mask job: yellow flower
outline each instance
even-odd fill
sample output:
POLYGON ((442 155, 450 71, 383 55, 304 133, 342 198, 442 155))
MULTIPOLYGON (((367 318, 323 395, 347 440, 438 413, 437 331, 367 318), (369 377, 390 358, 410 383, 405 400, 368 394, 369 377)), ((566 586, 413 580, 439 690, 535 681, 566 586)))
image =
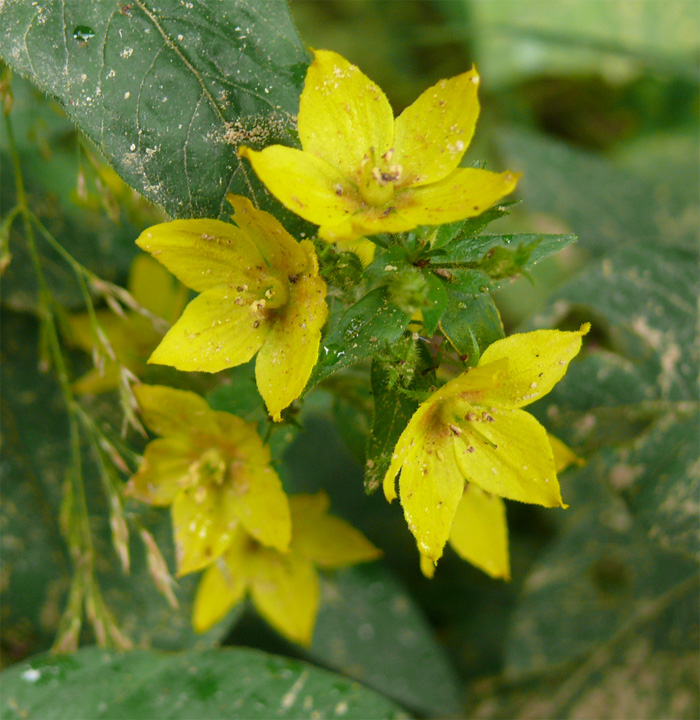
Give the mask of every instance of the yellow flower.
POLYGON ((311 644, 319 602, 319 579, 316 569, 334 569, 376 559, 381 553, 358 531, 341 519, 328 515, 329 498, 323 491, 315 495, 296 495, 289 498, 292 520, 292 537, 289 553, 263 547, 239 528, 230 547, 220 560, 208 569, 200 582, 193 610, 193 625, 197 631, 204 632, 221 619, 249 593, 255 606, 262 616, 285 637, 302 645, 311 644))
MULTIPOLYGON (((463 495, 458 503, 449 534, 449 543, 458 555, 494 578, 510 579, 510 567, 505 503, 497 496, 484 491, 474 484, 465 483, 463 495)), ((556 470, 558 474, 571 464, 583 465, 583 461, 579 458, 558 438, 548 434, 548 438, 553 454, 556 470)), ((435 567, 431 559, 421 554, 421 569, 428 578, 433 576, 435 567)))
POLYGON ((384 482, 384 494, 390 502, 396 497, 395 479, 400 469, 399 485, 400 499, 408 525, 418 544, 424 572, 430 576, 429 564, 438 562, 448 538, 463 557, 496 577, 508 577, 507 532, 501 498, 553 507, 563 506, 557 475, 562 450, 557 447, 557 459, 546 431, 534 417, 520 409, 548 393, 564 375, 570 361, 580 350, 582 337, 590 327, 587 323, 577 332, 542 330, 514 335, 494 343, 484 352, 477 366, 448 382, 419 407, 400 437, 384 482))
POLYGON ((238 154, 249 159, 258 176, 283 204, 303 218, 320 226, 319 236, 328 241, 351 241, 368 234, 406 231, 421 225, 437 225, 475 216, 515 189, 519 175, 509 172, 499 174, 480 169, 458 167, 471 140, 479 112, 477 93, 479 78, 475 69, 432 86, 394 120, 392 109, 384 93, 355 66, 334 52, 319 50, 309 68, 300 100, 298 129, 303 151, 275 144, 259 152, 242 146, 238 154))
MULTIPOLYGON (((158 331, 151 320, 132 310, 128 310, 121 316, 108 309, 96 310, 96 319, 103 330, 114 353, 115 360, 106 362, 103 368, 94 368, 76 381, 72 389, 79 394, 96 394, 117 388, 120 381, 120 365, 127 367, 134 375, 141 376, 146 368, 146 359, 163 337, 164 331, 158 331)), ((175 281, 170 274, 148 255, 141 255, 134 259, 130 268, 127 289, 134 299, 147 310, 171 324, 180 314, 187 301, 187 289, 175 281)), ((86 312, 71 315, 68 319, 74 344, 89 353, 93 350, 95 343, 90 315, 86 312)))
POLYGON ((137 385, 134 389, 145 425, 160 437, 147 445, 141 465, 126 487, 127 494, 149 504, 160 506, 171 505, 179 576, 190 573, 210 564, 228 550, 240 525, 259 543, 284 551, 288 550, 291 534, 289 506, 279 478, 270 465, 270 453, 258 435, 256 427, 229 413, 212 411, 202 397, 193 393, 162 386, 137 385))
POLYGON ((148 362, 175 366, 178 370, 215 372, 248 362, 257 352, 256 369, 257 385, 270 413, 277 422, 281 419, 281 411, 300 395, 317 360, 322 327, 327 316, 326 285, 318 273, 318 263, 311 241, 297 243, 273 216, 255 208, 246 198, 228 195, 234 211, 233 219, 237 226, 213 219, 179 220, 154 226, 143 232, 137 240, 138 245, 152 254, 185 284, 201 294, 190 303, 150 358, 148 362))

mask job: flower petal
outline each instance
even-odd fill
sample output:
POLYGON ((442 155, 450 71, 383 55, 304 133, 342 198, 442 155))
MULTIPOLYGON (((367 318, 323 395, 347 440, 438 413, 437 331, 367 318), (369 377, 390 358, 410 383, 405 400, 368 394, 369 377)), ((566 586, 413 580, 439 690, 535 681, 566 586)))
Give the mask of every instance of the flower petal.
POLYGON ((584 466, 586 464, 585 460, 576 455, 566 444, 548 432, 548 437, 553 454, 557 473, 563 472, 564 470, 572 465, 584 466))
POLYGON ((442 80, 421 94, 415 102, 404 110, 395 122, 393 163, 400 165, 402 169, 398 187, 423 185, 441 180, 457 168, 472 138, 479 113, 479 103, 476 95, 480 78, 473 67, 470 71, 446 80, 442 80))
MULTIPOLYGON (((106 363, 102 371, 95 367, 90 370, 74 382, 71 387, 74 393, 78 395, 94 395, 113 390, 118 389, 121 379, 121 368, 119 363, 106 363)), ((141 368, 132 363, 129 368, 135 375, 139 375, 141 368)))
POLYGON ((316 496, 304 495, 295 495, 290 498, 293 531, 292 548, 294 552, 312 561, 316 566, 326 569, 339 568, 376 559, 382 552, 369 542, 362 533, 343 520, 325 513, 329 503, 326 493, 321 491, 316 496))
POLYGON ((142 254, 134 259, 129 270, 128 290, 137 301, 152 313, 170 322, 174 322, 182 311, 187 301, 187 289, 173 278, 172 274, 160 263, 148 255, 142 254))
POLYGON ((267 274, 263 259, 254 244, 240 229, 229 223, 211 219, 178 220, 153 226, 143 231, 136 241, 138 246, 150 253, 183 283, 198 292, 221 286, 234 287, 245 284, 262 284, 267 274))
MULTIPOLYGON (((479 215, 496 202, 513 191, 517 184, 519 174, 510 172, 497 173, 475 168, 458 168, 442 180, 429 185, 397 191, 393 204, 400 217, 413 223, 413 227, 420 225, 437 225, 452 222, 479 215)), ((389 221, 392 217, 388 216, 385 220, 389 221)), ((381 232, 378 228, 373 232, 381 232)))
POLYGON ((217 427, 215 423, 213 413, 205 400, 195 393, 163 386, 140 384, 134 386, 133 390, 141 411, 142 419, 150 431, 162 436, 189 437, 194 429, 210 433, 216 433, 217 427))
POLYGON ((233 220, 255 245, 269 268, 277 275, 285 276, 298 274, 306 270, 308 259, 300 245, 285 229, 274 216, 266 212, 256 209, 250 201, 245 197, 228 194, 227 198, 234 210, 233 220))
POLYGON ((588 332, 590 325, 586 323, 576 332, 553 330, 541 330, 511 335, 490 345, 482 355, 478 363, 479 367, 506 358, 508 359, 508 370, 500 385, 490 393, 487 402, 504 407, 518 408, 527 405, 550 392, 554 385, 566 374, 569 362, 579 353, 582 343, 582 336, 588 332))
POLYGON ((455 423, 462 432, 455 440, 457 462, 464 479, 488 492, 501 497, 550 507, 565 506, 562 502, 553 455, 546 431, 534 417, 525 411, 514 409, 490 408, 487 413, 484 408, 474 407, 475 420, 455 419, 455 423))
POLYGON ((344 222, 361 206, 361 200, 356 189, 345 176, 325 161, 310 153, 278 145, 273 145, 258 153, 246 147, 240 148, 239 155, 248 159, 257 175, 275 197, 294 213, 315 224, 335 226, 344 222))
POLYGON ((399 489, 400 499, 409 528, 416 539, 420 553, 434 562, 441 557, 444 546, 448 539, 454 515, 464 490, 464 477, 458 466, 451 437, 443 433, 429 433, 422 442, 419 451, 404 462, 399 480, 399 489))
POLYGON ((270 464, 270 451, 268 446, 264 445, 258 433, 256 424, 246 422, 239 417, 227 412, 214 412, 214 418, 219 430, 218 444, 223 454, 228 458, 234 458, 238 462, 263 466, 270 464))
POLYGON ((265 401, 268 411, 275 421, 281 420, 281 411, 301 394, 318 359, 321 331, 327 315, 326 284, 319 276, 302 275, 290 289, 290 300, 271 323, 269 332, 256 360, 256 380, 259 391, 265 401))
POLYGON ((178 577, 196 571, 210 564, 222 555, 230 545, 238 520, 235 509, 233 489, 229 486, 218 486, 214 482, 186 489, 176 497, 172 505, 172 516, 175 539, 178 577))
POLYGON ((301 95, 298 122, 299 135, 304 151, 322 158, 358 184, 362 159, 373 147, 377 158, 391 149, 393 135, 393 113, 390 105, 382 90, 356 67, 338 54, 330 51, 320 50, 315 52, 315 59, 308 69, 303 91, 301 95))
POLYGON ((391 462, 383 481, 383 491, 388 502, 392 502, 397 496, 395 478, 404 463, 408 461, 421 451, 421 444, 432 423, 433 405, 429 399, 418 408, 401 434, 393 452, 391 462))
POLYGON ((156 506, 166 506, 173 502, 176 496, 194 481, 189 472, 190 467, 200 453, 189 438, 182 436, 175 438, 161 438, 151 441, 145 449, 143 460, 136 474, 129 480, 124 490, 126 495, 156 506))
POLYGON ((420 568, 422 573, 426 578, 431 579, 434 577, 435 569, 435 562, 425 555, 421 553, 420 556, 420 568))
POLYGON ((255 559, 255 567, 251 591, 253 602, 262 616, 283 635, 292 641, 305 646, 311 644, 319 600, 319 581, 317 573, 309 561, 294 553, 284 555, 273 550, 260 550, 255 559))
POLYGON ((169 365, 180 370, 214 372, 245 363, 253 357, 264 341, 270 326, 264 319, 257 319, 246 299, 242 305, 235 304, 236 297, 245 298, 244 293, 237 293, 225 286, 206 291, 189 303, 182 316, 169 331, 149 359, 149 363, 169 365))
POLYGON ((203 575, 198 586, 193 609, 192 624, 197 632, 203 633, 226 616, 231 609, 243 600, 248 586, 246 549, 247 543, 244 533, 238 533, 225 555, 209 568, 203 575))
POLYGON ((365 268, 373 261, 377 246, 371 241, 362 237, 361 239, 350 241, 338 241, 338 248, 342 251, 347 251, 355 253, 359 258, 362 264, 363 268, 365 268))
POLYGON ((505 512, 505 504, 499 497, 486 493, 476 486, 467 484, 454 518, 449 538, 449 542, 458 555, 494 578, 510 579, 510 572, 508 542, 508 531, 505 512))
POLYGON ((232 463, 228 480, 232 483, 233 493, 232 505, 245 530, 261 544, 274 547, 283 552, 288 550, 292 532, 288 499, 282 488, 281 482, 277 474, 271 467, 244 463, 232 463))

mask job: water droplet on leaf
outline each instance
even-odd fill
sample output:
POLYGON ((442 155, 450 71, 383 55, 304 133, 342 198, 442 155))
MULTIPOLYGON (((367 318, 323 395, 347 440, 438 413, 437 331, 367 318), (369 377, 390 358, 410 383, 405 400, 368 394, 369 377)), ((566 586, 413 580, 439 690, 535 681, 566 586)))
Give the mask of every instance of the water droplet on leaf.
POLYGON ((79 25, 74 28, 73 34, 73 38, 80 43, 87 43, 91 38, 95 36, 95 31, 88 26, 83 25, 79 25))

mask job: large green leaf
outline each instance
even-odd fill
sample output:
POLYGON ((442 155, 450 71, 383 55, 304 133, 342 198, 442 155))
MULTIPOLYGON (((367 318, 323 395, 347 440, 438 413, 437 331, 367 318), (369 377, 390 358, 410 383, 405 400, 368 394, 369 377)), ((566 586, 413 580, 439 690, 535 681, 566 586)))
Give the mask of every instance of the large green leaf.
POLYGON ((514 682, 494 681, 481 681, 473 693, 466 715, 487 720, 543 718, 597 718, 601 720, 617 720, 621 718, 693 720, 700 715, 700 695, 698 684, 700 669, 697 649, 699 644, 697 578, 692 578, 652 602, 629 613, 617 631, 579 665, 540 675, 530 675, 514 682))
POLYGON ((435 641, 432 630, 412 598, 381 563, 373 564, 349 569, 329 576, 322 584, 322 600, 310 653, 310 657, 360 681, 416 711, 432 716, 454 713, 460 705, 459 682, 442 649, 435 641))
POLYGON ((285 0, 271 0, 262 6, 251 0, 230 0, 214 5, 173 1, 155 3, 145 0, 88 3, 77 0, 37 4, 22 0, 3 4, 0 13, 0 54, 12 68, 58 99, 74 122, 92 139, 125 181, 176 217, 222 215, 226 193, 232 191, 262 201, 266 195, 250 170, 237 156, 237 148, 244 143, 255 146, 291 140, 299 94, 308 56, 291 23, 285 0))
POLYGON ((612 67, 626 69, 642 63, 692 78, 699 46, 700 17, 692 0, 647 0, 643 3, 626 0, 607 0, 600 2, 585 0, 526 0, 516 3, 485 0, 469 0, 468 7, 472 12, 477 60, 480 70, 489 84, 508 84, 523 78, 550 73, 577 75, 586 72, 604 72, 612 67))
POLYGON ((156 717, 181 718, 297 718, 303 716, 359 718, 408 718, 406 714, 392 702, 356 683, 306 664, 246 649, 215 650, 201 653, 165 654, 136 650, 119 656, 92 647, 68 656, 38 656, 3 673, 3 718, 39 717, 45 720, 84 718, 127 718, 149 720, 156 717))
POLYGON ((632 615, 639 614, 674 588, 697 575, 697 564, 660 550, 647 540, 645 530, 638 526, 624 503, 598 481, 610 471, 610 464, 615 462, 615 453, 591 461, 587 468, 569 479, 564 488, 566 500, 571 504, 563 533, 534 566, 525 584, 518 607, 513 617, 506 649, 506 674, 520 676, 560 665, 577 658, 606 642, 632 615))

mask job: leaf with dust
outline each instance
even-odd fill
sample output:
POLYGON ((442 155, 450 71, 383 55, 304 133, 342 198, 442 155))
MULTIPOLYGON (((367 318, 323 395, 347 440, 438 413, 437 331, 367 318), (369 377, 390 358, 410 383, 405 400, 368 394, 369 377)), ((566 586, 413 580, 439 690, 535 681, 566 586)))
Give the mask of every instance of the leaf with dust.
POLYGON ((632 615, 640 614, 697 574, 697 565, 692 561, 660 549, 648 539, 645 528, 636 522, 623 501, 598 481, 610 472, 610 463, 615 461, 614 454, 604 453, 590 462, 588 466, 564 481, 563 494, 570 507, 564 517, 562 533, 534 565, 526 581, 516 610, 513 616, 506 645, 505 674, 513 678, 558 667, 591 652, 615 636, 632 615))
POLYGON ((156 4, 148 1, 87 3, 80 0, 38 3, 21 0, 0 6, 0 54, 10 67, 59 100, 76 125, 93 141, 124 180, 175 217, 217 217, 224 214, 227 191, 247 195, 263 206, 271 200, 252 172, 237 156, 237 148, 244 143, 259 149, 264 144, 293 142, 299 95, 309 57, 294 29, 284 0, 269 0, 263 5, 252 0, 226 0, 216 5, 168 0, 156 4))
POLYGON ((478 692, 471 695, 466 716, 485 720, 545 718, 596 718, 600 720, 617 720, 621 718, 673 718, 677 720, 695 720, 700 714, 700 695, 698 685, 700 667, 697 649, 700 641, 697 606, 697 580, 692 578, 649 605, 629 614, 621 628, 574 670, 569 667, 545 674, 531 674, 524 678, 508 681, 502 679, 481 681, 478 692))

